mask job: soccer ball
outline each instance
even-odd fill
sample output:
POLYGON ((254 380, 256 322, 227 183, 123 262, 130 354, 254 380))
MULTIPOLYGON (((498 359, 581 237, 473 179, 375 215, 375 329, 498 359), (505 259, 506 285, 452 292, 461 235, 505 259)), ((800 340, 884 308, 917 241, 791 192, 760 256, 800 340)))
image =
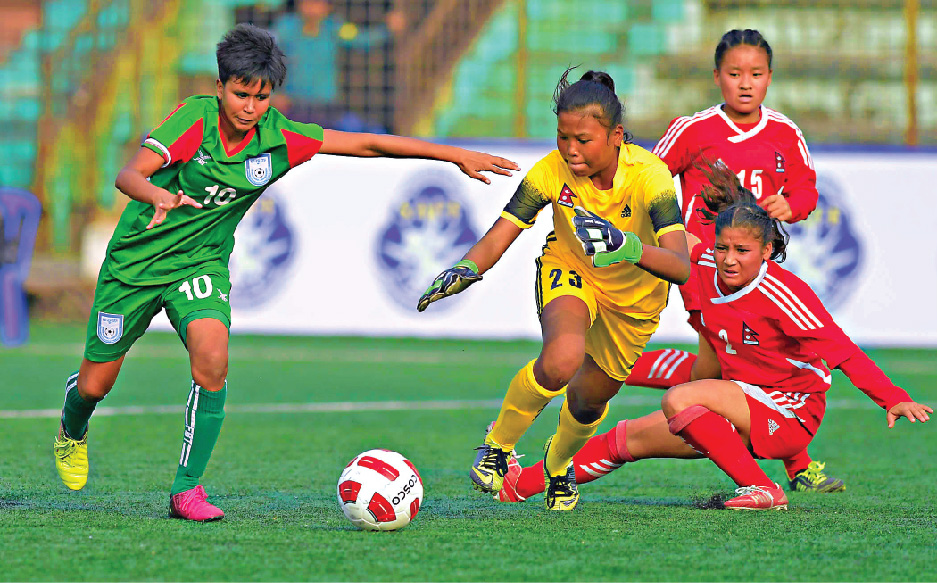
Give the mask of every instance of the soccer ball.
POLYGON ((423 484, 418 472, 412 463, 400 453, 383 449, 373 449, 357 455, 343 470, 337 483, 337 496, 339 504, 347 518, 356 526, 364 530, 383 531, 400 529, 409 524, 418 513, 423 496, 423 484))

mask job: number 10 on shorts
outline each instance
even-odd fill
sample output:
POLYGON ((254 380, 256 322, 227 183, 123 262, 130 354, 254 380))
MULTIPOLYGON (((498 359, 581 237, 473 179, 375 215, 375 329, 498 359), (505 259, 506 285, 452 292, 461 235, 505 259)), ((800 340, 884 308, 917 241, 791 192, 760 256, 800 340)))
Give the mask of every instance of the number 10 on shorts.
POLYGON ((211 295, 213 290, 211 280, 208 274, 193 278, 191 281, 185 281, 178 289, 179 292, 186 294, 188 300, 191 301, 196 298, 201 299, 207 298, 211 295))

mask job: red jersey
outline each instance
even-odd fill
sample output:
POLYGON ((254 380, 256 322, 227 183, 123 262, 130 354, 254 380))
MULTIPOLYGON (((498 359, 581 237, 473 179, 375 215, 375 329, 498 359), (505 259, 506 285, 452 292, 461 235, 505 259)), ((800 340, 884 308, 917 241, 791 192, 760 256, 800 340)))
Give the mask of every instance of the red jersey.
POLYGON ((771 402, 765 404, 801 421, 813 434, 823 417, 825 404, 823 395, 831 386, 831 368, 841 367, 853 383, 886 410, 898 403, 912 400, 905 391, 895 386, 849 338, 834 321, 810 287, 796 276, 772 261, 764 263, 757 277, 743 289, 729 295, 722 293, 717 284, 718 275, 712 250, 698 244, 692 252, 692 270, 697 272, 703 335, 715 351, 721 366, 721 377, 760 387, 771 402))
POLYGON ((738 124, 729 119, 719 104, 693 115, 675 118, 652 152, 667 164, 672 174, 680 177, 682 189, 682 209, 686 230, 700 238, 708 247, 714 244, 714 229, 712 224, 701 226, 699 209, 705 207, 699 196, 702 186, 708 183, 703 173, 694 165, 720 160, 738 176, 742 185, 753 192, 757 199, 774 194, 783 194, 787 199, 793 215, 789 223, 805 219, 816 207, 818 200, 813 162, 800 129, 781 113, 760 105, 760 120, 754 124, 738 124))

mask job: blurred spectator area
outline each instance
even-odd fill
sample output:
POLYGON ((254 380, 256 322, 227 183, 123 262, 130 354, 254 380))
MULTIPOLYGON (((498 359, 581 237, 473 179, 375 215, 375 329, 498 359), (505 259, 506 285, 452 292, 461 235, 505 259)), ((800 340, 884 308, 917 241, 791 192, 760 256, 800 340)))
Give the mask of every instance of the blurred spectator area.
MULTIPOLYGON (((698 111, 721 100, 712 80, 713 50, 722 33, 731 28, 760 28, 774 48, 774 78, 766 103, 797 121, 810 144, 936 144, 936 2, 905 0, 794 0, 789 2, 705 0, 331 0, 334 15, 362 29, 383 23, 390 11, 402 13, 407 26, 384 43, 366 48, 346 46, 337 51, 338 104, 372 127, 433 138, 552 138, 555 130, 550 97, 560 74, 569 65, 608 70, 626 104, 626 124, 639 141, 656 141, 672 118, 698 111)), ((95 270, 102 247, 127 199, 113 189, 114 176, 143 138, 185 95, 214 92, 216 42, 237 21, 271 27, 294 8, 294 0, 0 0, 0 141, 5 163, 0 166, 0 185, 28 188, 45 204, 36 266, 43 255, 86 260, 85 272, 95 270)))
MULTIPOLYGON (((659 139, 669 120, 679 115, 688 115, 722 100, 712 78, 714 48, 724 32, 732 28, 757 28, 773 47, 773 82, 765 105, 782 111, 800 125, 809 143, 935 144, 936 134, 936 3, 901 0, 797 0, 785 2, 766 0, 598 0, 571 2, 564 0, 504 0, 453 67, 441 75, 428 75, 417 89, 398 96, 398 128, 425 136, 448 137, 552 137, 554 133, 551 94, 566 65, 610 71, 626 106, 626 125, 640 141, 659 139)), ((401 62, 402 71, 423 70, 412 62, 401 62)), ((397 89, 412 87, 413 79, 401 79, 397 89)))

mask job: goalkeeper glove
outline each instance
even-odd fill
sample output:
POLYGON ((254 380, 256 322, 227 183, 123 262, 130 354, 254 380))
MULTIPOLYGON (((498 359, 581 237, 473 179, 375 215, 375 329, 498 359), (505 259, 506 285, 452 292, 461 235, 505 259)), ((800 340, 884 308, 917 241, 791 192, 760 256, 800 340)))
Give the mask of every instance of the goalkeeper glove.
POLYGON ((462 260, 439 274, 418 301, 417 308, 418 312, 423 312, 429 304, 445 297, 457 294, 473 283, 482 279, 482 276, 478 275, 478 267, 474 262, 467 260, 462 260))
POLYGON ((634 264, 641 259, 643 251, 643 243, 637 235, 629 231, 622 231, 618 229, 608 221, 591 212, 576 206, 575 211, 576 215, 572 219, 575 234, 581 243, 586 255, 592 257, 594 267, 605 267, 623 261, 627 261, 634 264))

